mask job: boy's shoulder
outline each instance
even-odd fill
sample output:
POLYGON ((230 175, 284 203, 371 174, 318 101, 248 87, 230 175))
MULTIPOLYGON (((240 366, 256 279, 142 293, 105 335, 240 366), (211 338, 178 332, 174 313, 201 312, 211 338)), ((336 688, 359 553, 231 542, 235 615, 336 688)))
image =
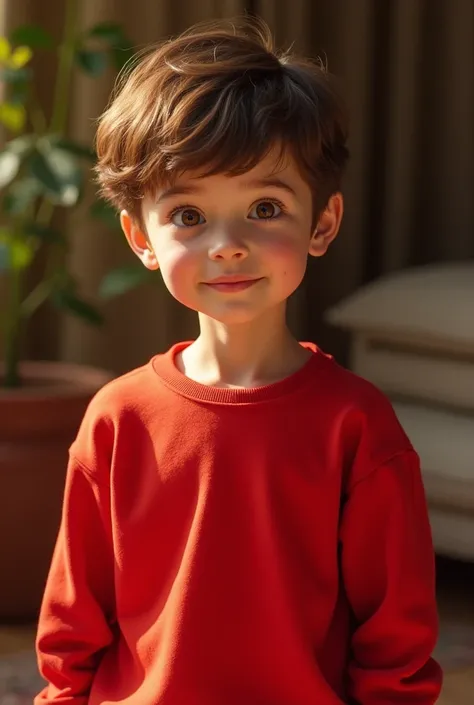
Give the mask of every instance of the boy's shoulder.
POLYGON ((157 389, 157 380, 150 362, 116 377, 108 382, 95 393, 89 403, 85 416, 95 420, 104 419, 113 421, 129 411, 138 412, 143 405, 147 405, 151 399, 156 397, 157 389))
POLYGON ((329 402, 335 406, 341 406, 358 410, 362 413, 370 413, 378 412, 393 413, 392 405, 387 395, 370 381, 344 366, 333 357, 315 346, 320 359, 320 366, 314 370, 319 377, 318 385, 328 397, 329 402))
POLYGON ((146 364, 119 376, 107 383, 97 391, 90 401, 86 409, 79 429, 75 439, 70 448, 70 452, 87 467, 97 464, 100 455, 109 460, 117 438, 120 433, 120 428, 133 422, 133 420, 145 419, 160 397, 160 389, 151 361, 146 364))
POLYGON ((98 390, 92 399, 91 405, 98 408, 102 407, 105 409, 119 409, 133 401, 150 395, 153 382, 157 382, 153 369, 151 360, 147 363, 115 377, 98 390))
POLYGON ((331 356, 324 355, 322 383, 324 402, 331 424, 339 429, 338 437, 340 444, 346 448, 350 454, 363 459, 364 472, 383 464, 400 453, 413 452, 413 447, 395 412, 392 402, 386 393, 369 381, 336 362, 331 356))

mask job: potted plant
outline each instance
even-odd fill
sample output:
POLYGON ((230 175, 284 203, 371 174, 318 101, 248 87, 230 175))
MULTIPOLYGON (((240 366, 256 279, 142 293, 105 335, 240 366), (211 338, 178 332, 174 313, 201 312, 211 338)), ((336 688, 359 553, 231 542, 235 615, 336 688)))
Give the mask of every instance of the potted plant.
MULTIPOLYGON (((64 33, 58 46, 44 29, 38 26, 21 26, 6 37, 0 37, 0 77, 4 84, 4 98, 0 105, 0 120, 7 135, 0 156, 0 321, 0 522, 0 619, 16 619, 34 616, 38 608, 59 522, 67 453, 90 397, 112 376, 103 370, 57 362, 31 362, 23 360, 24 341, 29 322, 39 308, 48 303, 97 325, 103 321, 100 310, 83 298, 67 265, 69 244, 67 228, 57 226, 62 212, 76 211, 84 195, 95 156, 91 146, 77 143, 68 138, 69 89, 74 70, 82 70, 93 76, 101 74, 112 61, 117 70, 121 69, 132 53, 119 24, 102 23, 79 33, 77 29, 78 0, 66 0, 64 33), (56 78, 51 116, 47 118, 38 100, 34 72, 34 52, 56 51, 56 78)), ((128 267, 108 274, 102 290, 106 294, 119 293, 140 282, 139 268, 128 267)), ((110 219, 111 213, 100 199, 96 198, 87 215, 110 219)))

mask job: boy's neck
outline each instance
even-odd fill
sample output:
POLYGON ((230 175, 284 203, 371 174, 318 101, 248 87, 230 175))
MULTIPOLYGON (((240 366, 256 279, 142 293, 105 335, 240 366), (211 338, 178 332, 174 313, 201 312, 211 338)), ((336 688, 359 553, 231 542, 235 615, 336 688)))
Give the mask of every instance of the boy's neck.
POLYGON ((287 328, 284 310, 277 310, 251 322, 230 327, 200 314, 200 337, 182 352, 177 361, 178 366, 187 377, 207 386, 224 387, 240 387, 249 388, 271 384, 291 375, 303 366, 312 354, 302 347, 287 328))

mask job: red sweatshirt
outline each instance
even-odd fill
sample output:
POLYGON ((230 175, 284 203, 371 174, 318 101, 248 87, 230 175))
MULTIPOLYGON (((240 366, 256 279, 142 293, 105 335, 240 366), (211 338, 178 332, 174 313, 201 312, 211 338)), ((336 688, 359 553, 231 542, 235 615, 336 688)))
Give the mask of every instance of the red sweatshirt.
POLYGON ((62 522, 41 612, 37 644, 41 671, 49 684, 34 703, 89 705, 279 705, 432 705, 440 692, 440 668, 430 657, 437 635, 432 546, 418 459, 385 397, 369 384, 341 367, 317 349, 303 368, 278 384, 252 389, 223 389, 203 386, 183 376, 172 362, 184 343, 103 388, 91 403, 70 454, 62 522))

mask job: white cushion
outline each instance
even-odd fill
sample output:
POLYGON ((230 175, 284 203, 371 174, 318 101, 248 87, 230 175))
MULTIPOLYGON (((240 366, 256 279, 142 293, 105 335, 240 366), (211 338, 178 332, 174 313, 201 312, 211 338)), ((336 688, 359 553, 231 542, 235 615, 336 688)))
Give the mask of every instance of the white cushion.
POLYGON ((396 347, 389 341, 385 344, 377 344, 375 340, 358 333, 354 335, 351 348, 351 367, 356 373, 370 381, 389 395, 433 402, 474 412, 474 352, 471 363, 468 358, 450 356, 446 354, 425 354, 400 346, 396 347))
POLYGON ((474 261, 454 263, 445 263, 403 270, 383 277, 358 290, 349 297, 327 311, 326 318, 328 322, 348 330, 362 332, 385 339, 400 339, 412 341, 418 345, 437 346, 474 351, 474 261))
POLYGON ((420 457, 428 500, 433 506, 452 507, 472 513, 474 509, 474 416, 407 403, 394 400, 393 405, 400 422, 409 437, 420 457))

